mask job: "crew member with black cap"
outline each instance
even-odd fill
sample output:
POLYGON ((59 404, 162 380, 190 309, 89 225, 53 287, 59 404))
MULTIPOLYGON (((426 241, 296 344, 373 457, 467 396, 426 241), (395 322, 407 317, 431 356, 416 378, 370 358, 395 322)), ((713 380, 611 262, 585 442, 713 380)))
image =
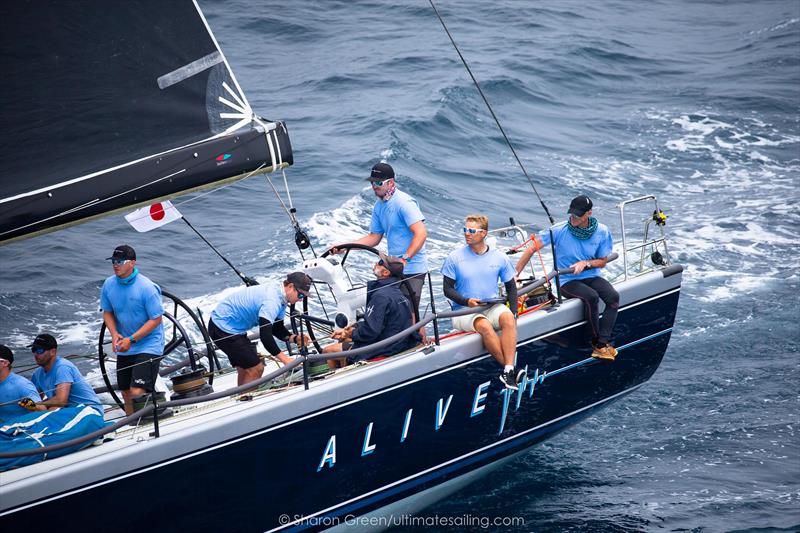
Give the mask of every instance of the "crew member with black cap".
MULTIPOLYGON (((411 302, 399 288, 404 275, 404 263, 401 259, 381 253, 379 261, 373 266, 373 272, 377 279, 368 282, 365 314, 363 320, 352 326, 336 332, 331 336, 341 342, 326 346, 323 353, 335 353, 363 347, 376 343, 399 333, 413 324, 411 302)), ((333 369, 346 363, 369 359, 379 355, 390 356, 411 348, 419 343, 421 338, 418 332, 414 332, 386 347, 351 358, 328 359, 328 365, 333 369)))
MULTIPOLYGON (((416 200, 408 194, 398 189, 395 180, 395 172, 389 164, 381 162, 374 165, 368 178, 377 199, 372 212, 369 234, 352 242, 375 247, 380 243, 385 235, 387 240, 388 255, 398 257, 405 265, 404 273, 413 293, 413 308, 417 314, 423 285, 428 269, 425 245, 427 234, 424 217, 416 200)), ((335 244, 332 251, 337 251, 335 244)))
POLYGON ((13 353, 7 346, 0 344, 0 422, 8 422, 14 418, 26 414, 31 410, 45 410, 44 406, 35 406, 41 399, 35 385, 26 378, 15 373, 11 369, 14 359, 13 353), (23 405, 32 405, 33 409, 23 407, 23 405))
POLYGON ((115 248, 110 258, 114 274, 105 280, 101 292, 101 306, 104 322, 112 338, 112 347, 117 356, 117 382, 122 393, 127 414, 133 414, 132 398, 154 391, 160 362, 163 357, 164 335, 162 324, 163 308, 160 287, 141 273, 136 266, 136 254, 133 248, 127 245, 122 245, 115 248))
POLYGON ((284 324, 285 313, 287 304, 291 305, 308 296, 313 280, 303 272, 291 272, 282 283, 274 282, 242 288, 225 298, 211 313, 208 326, 209 333, 213 341, 228 357, 232 366, 236 367, 238 374, 238 386, 260 379, 263 373, 264 367, 255 347, 247 337, 248 330, 258 326, 262 343, 267 350, 286 365, 292 361, 278 346, 274 338, 304 346, 310 344, 310 338, 306 335, 300 336, 290 333, 284 324))
POLYGON ((46 400, 37 402, 47 408, 70 407, 80 404, 91 406, 103 417, 103 407, 97 395, 78 369, 72 362, 57 355, 57 341, 52 335, 45 333, 37 335, 30 347, 36 362, 40 366, 33 374, 31 380, 42 395, 46 400))
MULTIPOLYGON (((592 215, 593 204, 590 198, 584 195, 579 195, 572 200, 568 210, 569 218, 567 222, 552 229, 558 269, 573 268, 573 273, 560 276, 561 291, 565 296, 582 300, 592 332, 593 357, 614 361, 618 351, 610 344, 619 306, 619 295, 612 285, 602 277, 600 270, 606 266, 613 247, 612 236, 607 226, 598 222, 592 215), (606 307, 601 319, 599 315, 599 300, 603 301, 606 307)), ((533 237, 534 244, 523 253, 516 266, 517 273, 521 272, 535 251, 550 244, 550 230, 544 230, 533 237)))

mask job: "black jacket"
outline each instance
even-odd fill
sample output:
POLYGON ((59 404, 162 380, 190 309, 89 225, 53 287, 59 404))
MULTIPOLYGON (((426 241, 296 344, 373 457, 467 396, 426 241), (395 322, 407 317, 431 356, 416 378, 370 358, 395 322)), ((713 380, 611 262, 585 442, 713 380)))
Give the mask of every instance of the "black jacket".
MULTIPOLYGON (((367 296, 364 320, 358 322, 352 336, 353 343, 353 349, 366 346, 390 337, 412 325, 412 314, 410 302, 400 290, 400 284, 395 276, 383 279, 370 281, 367 286, 367 296)), ((401 352, 414 346, 422 340, 416 331, 411 334, 387 347, 352 358, 353 361, 368 359, 380 355, 391 355, 401 352)))

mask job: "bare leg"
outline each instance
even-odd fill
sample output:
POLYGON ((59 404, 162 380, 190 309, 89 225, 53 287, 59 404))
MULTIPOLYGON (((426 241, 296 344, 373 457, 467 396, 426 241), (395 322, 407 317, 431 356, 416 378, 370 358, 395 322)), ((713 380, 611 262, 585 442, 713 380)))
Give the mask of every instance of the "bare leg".
POLYGON ((504 364, 504 359, 500 339, 489 321, 483 317, 478 317, 474 323, 474 328, 482 337, 484 345, 489 353, 501 364, 504 364))
POLYGON ((499 324, 502 332, 501 341, 503 364, 508 365, 515 366, 515 360, 517 337, 516 322, 513 314, 505 312, 499 317, 499 324))
POLYGON ((133 413, 132 399, 132 395, 129 388, 126 390, 121 390, 122 394, 124 403, 124 409, 127 416, 133 413))
POLYGON ((260 362, 258 364, 252 367, 245 369, 237 366, 237 371, 238 375, 237 384, 240 386, 258 379, 263 375, 264 364, 260 362))
MULTIPOLYGON (((335 359, 328 359, 327 364, 330 369, 334 369, 339 368, 346 366, 346 358, 337 358, 335 359)), ((342 343, 334 343, 323 348, 323 353, 337 353, 343 351, 342 343)))

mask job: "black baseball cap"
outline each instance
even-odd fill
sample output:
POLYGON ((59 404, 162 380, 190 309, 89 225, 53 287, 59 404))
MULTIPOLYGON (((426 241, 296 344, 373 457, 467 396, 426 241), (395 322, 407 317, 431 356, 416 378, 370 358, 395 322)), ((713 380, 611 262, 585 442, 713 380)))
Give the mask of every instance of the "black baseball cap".
POLYGON ((0 358, 7 360, 9 363, 13 363, 14 359, 13 353, 10 348, 4 345, 0 344, 0 358))
POLYGON ((395 256, 390 256, 381 252, 379 253, 380 259, 379 264, 388 270, 395 277, 402 278, 403 276, 404 264, 401 259, 395 256))
POLYGON ((112 254, 112 256, 107 258, 107 260, 115 259, 124 260, 136 260, 136 255, 135 251, 131 246, 127 245, 120 245, 115 248, 112 254))
POLYGON ((28 345, 28 347, 38 347, 43 348, 47 350, 57 348, 57 342, 55 338, 51 335, 46 333, 41 334, 37 335, 32 344, 28 345))
POLYGON ((297 290, 303 294, 308 295, 313 281, 311 277, 304 273, 299 271, 290 273, 287 277, 287 282, 292 283, 297 290))
POLYGON ((579 195, 572 199, 567 213, 575 216, 579 217, 583 216, 586 212, 592 209, 593 205, 591 199, 587 196, 583 195, 579 195))
POLYGON ((381 181, 390 179, 394 179, 395 175, 393 168, 389 164, 381 162, 374 165, 369 178, 367 178, 367 181, 381 181))

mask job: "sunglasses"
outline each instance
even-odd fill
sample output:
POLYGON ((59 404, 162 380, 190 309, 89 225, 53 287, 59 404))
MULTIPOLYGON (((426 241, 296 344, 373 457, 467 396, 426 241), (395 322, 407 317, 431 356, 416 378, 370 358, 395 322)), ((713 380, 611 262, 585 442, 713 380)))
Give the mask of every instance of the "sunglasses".
POLYGON ((298 297, 299 300, 303 300, 306 298, 306 294, 296 289, 295 289, 297 293, 298 297))
POLYGON ((129 262, 131 260, 123 259, 111 259, 112 265, 123 265, 129 262))
POLYGON ((371 183, 372 187, 380 187, 387 183, 390 180, 380 180, 378 181, 372 181, 371 183))
POLYGON ((42 347, 32 347, 31 350, 32 353, 37 354, 42 354, 48 350, 42 347))
POLYGON ((483 229, 462 227, 464 228, 462 228, 463 233, 468 234, 476 234, 481 231, 485 231, 483 229))

